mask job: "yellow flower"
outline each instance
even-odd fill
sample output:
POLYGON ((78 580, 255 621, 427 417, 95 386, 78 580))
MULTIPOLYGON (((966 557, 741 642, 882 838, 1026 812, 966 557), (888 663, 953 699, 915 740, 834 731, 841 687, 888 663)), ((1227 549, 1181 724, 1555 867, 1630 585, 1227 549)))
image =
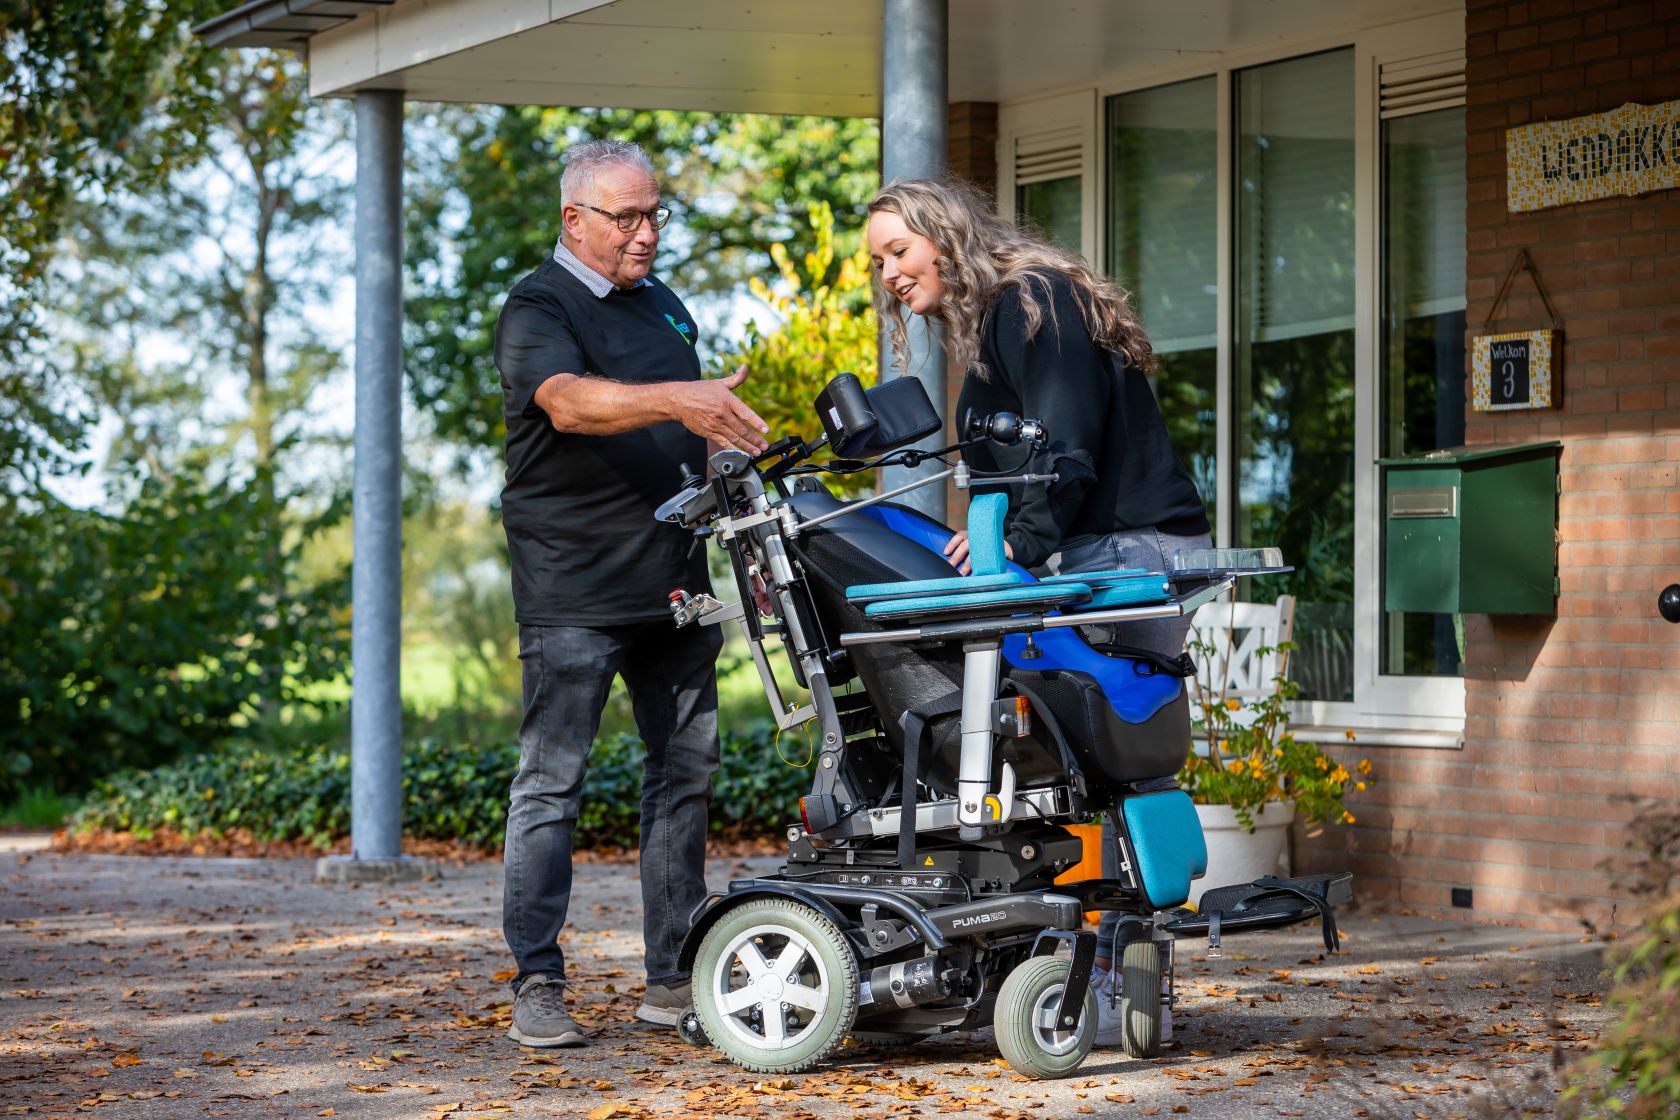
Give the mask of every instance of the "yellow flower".
POLYGON ((1284 753, 1283 748, 1279 747, 1274 749, 1274 756, 1279 759, 1284 758, 1284 753))
POLYGON ((1225 707, 1230 711, 1235 712, 1241 710, 1241 702, 1236 698, 1227 698, 1225 702, 1225 707))
POLYGON ((1368 759, 1362 759, 1357 765, 1358 772, 1362 775, 1369 775, 1372 770, 1372 765, 1368 759))
POLYGON ((1348 824, 1355 823, 1356 817, 1350 812, 1344 810, 1343 817, 1343 822, 1348 824))
POLYGON ((1346 740, 1351 742, 1356 740, 1356 735, 1354 730, 1350 728, 1345 730, 1344 732, 1346 740))
POLYGON ((1363 781, 1355 783, 1356 791, 1364 792, 1367 788, 1367 784, 1363 781))
POLYGON ((1332 781, 1337 782, 1344 782, 1348 780, 1350 776, 1349 772, 1342 767, 1338 766, 1330 776, 1332 781))
POLYGON ((1315 760, 1317 768, 1322 771, 1327 771, 1330 767, 1330 761, 1327 756, 1320 755, 1315 760))
POLYGON ((1241 759, 1233 760, 1227 764, 1227 769, 1233 773, 1240 773, 1244 767, 1244 762, 1241 759))

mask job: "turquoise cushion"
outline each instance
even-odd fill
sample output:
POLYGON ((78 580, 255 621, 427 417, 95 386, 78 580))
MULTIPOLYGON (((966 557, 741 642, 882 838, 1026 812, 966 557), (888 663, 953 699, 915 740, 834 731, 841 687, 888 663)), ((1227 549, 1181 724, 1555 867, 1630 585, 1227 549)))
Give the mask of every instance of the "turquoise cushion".
POLYGON ((1076 584, 1065 584, 1054 587, 1032 584, 970 594, 946 594, 875 602, 864 608, 868 617, 888 617, 959 609, 981 611, 996 607, 1016 611, 1062 605, 1088 598, 1092 592, 1088 586, 1076 584))
POLYGON ((1004 492, 989 492, 973 495, 970 500, 967 525, 969 538, 971 572, 978 577, 1008 572, 1004 546, 1004 523, 1008 505, 1008 495, 1004 492))
POLYGON ((1207 866, 1207 850, 1198 818, 1189 795, 1180 790, 1137 796, 1125 799, 1121 805, 1126 827, 1137 862, 1139 877, 1147 900, 1155 909, 1162 910, 1179 906, 1188 899, 1191 879, 1205 873, 1207 866))
POLYGON ((847 599, 853 601, 901 597, 912 595, 929 595, 947 592, 977 591, 1017 585, 1024 582, 1024 576, 1011 572, 988 576, 954 576, 947 578, 856 585, 846 588, 847 599))
POLYGON ((1167 601, 1172 596, 1165 581, 1157 575, 1129 581, 1098 585, 1090 601, 1078 609, 1084 610, 1123 607, 1167 601))
POLYGON ((1040 577, 1039 581, 1045 583, 1068 582, 1080 582, 1090 584, 1094 586, 1100 583, 1134 576, 1150 574, 1148 569, 1140 568, 1129 568, 1087 572, 1070 572, 1040 577))

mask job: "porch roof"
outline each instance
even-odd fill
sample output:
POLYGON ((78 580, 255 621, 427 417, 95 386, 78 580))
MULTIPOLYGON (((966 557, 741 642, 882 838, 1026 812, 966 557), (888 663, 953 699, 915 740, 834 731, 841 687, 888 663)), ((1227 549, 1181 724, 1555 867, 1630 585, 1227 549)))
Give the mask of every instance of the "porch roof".
MULTIPOLYGON (((399 89, 411 100, 880 116, 882 83, 881 0, 253 0, 197 29, 214 46, 289 46, 307 53, 313 95, 344 95, 371 88, 399 89)), ((1180 65, 1189 56, 1217 57, 1326 31, 1404 19, 1452 5, 1452 0, 1190 0, 1166 5, 1155 0, 950 0, 949 101, 1005 101, 1180 65)))

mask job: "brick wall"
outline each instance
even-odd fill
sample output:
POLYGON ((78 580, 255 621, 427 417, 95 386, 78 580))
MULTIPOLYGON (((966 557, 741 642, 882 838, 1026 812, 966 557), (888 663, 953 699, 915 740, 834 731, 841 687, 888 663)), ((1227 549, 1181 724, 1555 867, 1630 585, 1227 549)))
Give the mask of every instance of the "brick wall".
MULTIPOLYGON (((1466 743, 1463 751, 1368 749, 1384 781, 1355 810, 1358 826, 1299 851, 1305 865, 1352 864, 1362 897, 1386 897, 1429 910, 1446 909, 1452 886, 1474 888, 1474 916, 1568 926, 1578 913, 1603 922, 1627 896, 1608 864, 1621 854, 1630 805, 1615 798, 1628 793, 1680 801, 1680 630, 1655 614, 1657 591, 1680 578, 1680 190, 1511 214, 1505 206, 1505 129, 1528 123, 1680 99, 1680 5, 1592 0, 1469 0, 1467 6, 1467 322, 1478 331, 1518 247, 1528 247, 1565 327, 1561 407, 1533 412, 1468 414, 1467 441, 1476 445, 1563 440, 1558 554, 1561 591, 1556 618, 1466 617, 1466 743)), ((1528 277, 1519 275, 1495 328, 1513 331, 1548 325, 1528 277)))

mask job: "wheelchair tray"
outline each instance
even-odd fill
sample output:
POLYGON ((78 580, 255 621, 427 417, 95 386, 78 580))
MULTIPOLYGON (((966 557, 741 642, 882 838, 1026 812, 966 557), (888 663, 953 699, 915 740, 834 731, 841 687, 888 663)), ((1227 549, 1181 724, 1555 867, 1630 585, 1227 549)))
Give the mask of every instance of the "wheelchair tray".
POLYGON ((1335 952, 1338 940, 1332 908, 1350 901, 1352 872, 1338 872, 1284 879, 1267 876, 1249 883, 1212 888, 1203 893, 1197 910, 1178 910, 1162 926, 1176 938, 1207 937, 1212 945, 1217 946, 1221 932, 1237 933, 1279 928, 1315 919, 1321 920, 1327 952, 1335 952))

